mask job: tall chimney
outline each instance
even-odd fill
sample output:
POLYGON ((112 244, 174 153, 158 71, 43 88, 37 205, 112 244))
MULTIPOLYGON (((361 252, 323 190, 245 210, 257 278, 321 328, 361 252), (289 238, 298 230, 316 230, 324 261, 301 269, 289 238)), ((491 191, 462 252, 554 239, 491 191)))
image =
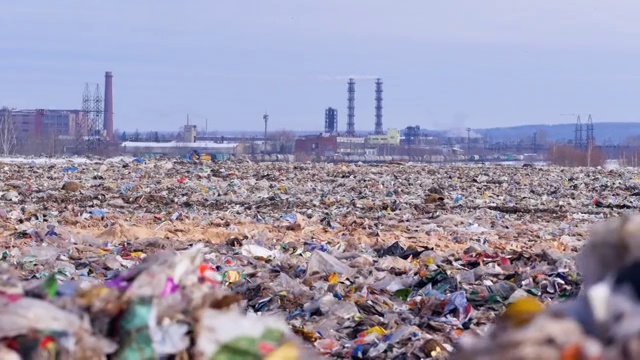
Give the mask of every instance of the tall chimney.
POLYGON ((348 118, 347 123, 347 129, 346 134, 349 136, 355 136, 355 79, 350 78, 348 82, 348 102, 347 111, 348 109, 347 118, 348 118))
POLYGON ((108 71, 105 74, 104 114, 103 127, 106 133, 107 139, 112 140, 113 138, 113 106, 112 83, 112 79, 113 77, 112 72, 108 71))
POLYGON ((377 78, 375 84, 375 132, 373 132, 377 135, 383 135, 384 133, 382 118, 382 102, 383 98, 382 95, 383 91, 382 86, 383 84, 380 78, 377 78))

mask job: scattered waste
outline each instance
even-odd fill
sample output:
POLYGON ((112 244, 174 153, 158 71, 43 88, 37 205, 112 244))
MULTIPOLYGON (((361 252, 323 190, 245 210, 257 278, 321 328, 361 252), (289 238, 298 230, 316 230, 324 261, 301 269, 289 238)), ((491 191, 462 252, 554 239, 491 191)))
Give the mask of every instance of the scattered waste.
MULTIPOLYGON (((603 294, 598 286, 610 274, 625 273, 624 262, 608 273, 578 269, 580 261, 593 225, 640 206, 637 170, 574 169, 497 166, 436 166, 405 164, 378 165, 299 163, 256 164, 241 158, 203 164, 190 157, 182 159, 125 159, 95 160, 76 166, 67 164, 11 163, 0 167, 0 213, 2 234, 0 251, 0 358, 43 358, 184 359, 312 359, 316 356, 359 359, 466 358, 472 359, 509 358, 512 350, 536 351, 537 358, 573 359, 586 354, 595 358, 607 349, 587 325, 601 312, 592 311, 583 317, 580 308, 568 306, 574 302, 587 304, 603 294), (553 351, 544 350, 548 333, 561 338, 553 351), (505 351, 490 354, 491 345, 505 351), (564 315, 553 321, 554 310, 564 315)), ((636 331, 633 322, 620 327, 606 327, 613 338, 636 331)), ((604 233, 618 234, 618 224, 604 233)), ((612 257, 620 259, 629 254, 621 252, 612 257)), ((627 234, 637 229, 626 223, 627 234)))

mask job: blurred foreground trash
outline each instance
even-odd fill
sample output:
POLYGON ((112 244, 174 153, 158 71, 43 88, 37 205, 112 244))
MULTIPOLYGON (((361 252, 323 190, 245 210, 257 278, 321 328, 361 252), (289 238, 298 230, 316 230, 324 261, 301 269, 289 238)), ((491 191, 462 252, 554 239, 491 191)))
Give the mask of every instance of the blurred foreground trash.
POLYGON ((552 304, 545 310, 532 297, 522 297, 509 306, 485 337, 470 336, 461 341, 454 356, 457 360, 474 359, 480 360, 489 359, 632 359, 640 357, 640 215, 631 215, 611 220, 596 227, 590 240, 579 255, 580 270, 584 275, 583 289, 577 297, 557 304, 552 304))
POLYGON ((179 255, 163 253, 103 284, 60 294, 56 290, 58 283, 39 285, 53 287, 50 297, 38 298, 29 296, 34 290, 15 288, 13 292, 1 291, 0 299, 0 336, 6 348, 1 348, 9 359, 12 351, 23 358, 33 358, 40 356, 51 359, 59 357, 66 358, 99 359, 109 355, 115 359, 156 359, 171 355, 185 355, 198 359, 303 359, 305 355, 300 343, 283 320, 275 318, 250 316, 242 313, 236 304, 241 298, 231 297, 232 301, 226 301, 232 294, 217 284, 204 281, 198 269, 203 262, 204 246, 196 245, 179 255), (37 355, 43 352, 49 355, 37 355))

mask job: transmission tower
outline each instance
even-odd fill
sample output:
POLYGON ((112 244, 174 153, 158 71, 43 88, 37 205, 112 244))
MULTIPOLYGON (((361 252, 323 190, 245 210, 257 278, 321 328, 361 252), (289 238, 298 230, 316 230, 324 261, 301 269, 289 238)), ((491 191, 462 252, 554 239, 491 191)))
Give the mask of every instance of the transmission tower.
POLYGON ((78 153, 83 153, 87 151, 96 149, 101 141, 100 130, 102 128, 103 108, 103 98, 101 93, 99 84, 96 84, 95 90, 92 95, 89 83, 85 83, 82 99, 82 106, 80 116, 76 123, 75 133, 76 139, 76 149, 78 153))
POLYGON ((587 123, 586 128, 586 144, 587 148, 591 148, 596 145, 595 144, 594 127, 591 114, 589 114, 587 123))
POLYGON ((96 83, 95 91, 92 99, 93 105, 92 110, 93 114, 91 131, 90 134, 92 136, 100 136, 100 131, 102 127, 103 121, 103 97, 101 93, 100 85, 96 83))
POLYGON ((80 118, 76 120, 76 126, 75 130, 76 140, 76 148, 78 152, 82 152, 86 151, 87 144, 85 142, 87 135, 87 130, 90 126, 90 119, 92 115, 93 105, 92 100, 92 96, 89 87, 89 83, 85 83, 85 85, 82 97, 82 106, 80 116, 80 118))
POLYGON ((580 117, 580 115, 578 115, 575 127, 574 142, 574 147, 578 149, 582 149, 584 148, 583 137, 583 128, 582 123, 580 117))

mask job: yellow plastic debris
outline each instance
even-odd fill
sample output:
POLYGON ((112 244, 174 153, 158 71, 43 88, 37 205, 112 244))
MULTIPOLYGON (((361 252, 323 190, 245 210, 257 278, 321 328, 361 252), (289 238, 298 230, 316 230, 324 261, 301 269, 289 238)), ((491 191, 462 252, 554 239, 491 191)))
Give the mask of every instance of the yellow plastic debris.
POLYGON ((265 356, 265 360, 296 360, 301 358, 300 349, 294 344, 289 342, 283 345, 265 356))
POLYGON ((530 322, 534 316, 544 310, 545 306, 536 297, 528 296, 516 300, 508 306, 503 315, 510 324, 517 326, 523 326, 530 322))
POLYGON ((332 285, 337 284, 338 284, 339 280, 338 274, 336 273, 332 273, 328 278, 328 283, 332 285))
POLYGON ((379 326, 374 326, 374 327, 367 329, 364 333, 365 336, 374 333, 380 335, 386 335, 387 333, 385 329, 379 326))
POLYGON ((224 279, 227 283, 232 284, 236 282, 241 280, 243 278, 243 274, 237 271, 233 270, 229 270, 224 273, 224 279))

